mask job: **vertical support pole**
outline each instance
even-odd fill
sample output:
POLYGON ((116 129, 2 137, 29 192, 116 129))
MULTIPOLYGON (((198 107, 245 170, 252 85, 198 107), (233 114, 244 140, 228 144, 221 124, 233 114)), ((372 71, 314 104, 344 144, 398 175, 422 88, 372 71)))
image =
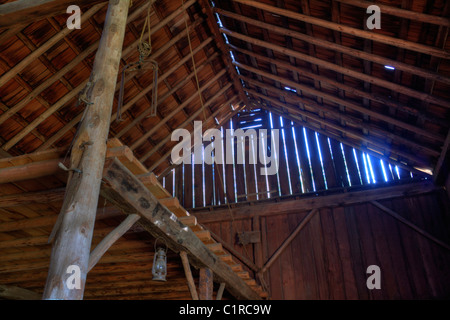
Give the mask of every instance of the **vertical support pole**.
POLYGON ((186 277, 191 296, 193 300, 199 300, 198 294, 195 285, 190 267, 190 266, 187 254, 185 251, 181 251, 180 254, 186 277))
POLYGON ((216 300, 221 301, 219 300, 223 300, 222 299, 225 287, 225 283, 220 283, 220 286, 217 293, 216 300))
POLYGON ((83 298, 95 219, 106 152, 106 143, 108 136, 115 89, 118 73, 124 38, 130 0, 110 0, 107 12, 103 31, 90 79, 85 91, 86 109, 79 129, 75 137, 71 153, 71 167, 79 169, 81 173, 77 172, 70 175, 67 185, 65 197, 58 221, 54 229, 54 240, 46 285, 44 290, 43 299, 56 299, 79 300, 83 298))
POLYGON ((212 300, 213 292, 213 274, 210 268, 200 268, 199 283, 199 299, 202 300, 212 300))

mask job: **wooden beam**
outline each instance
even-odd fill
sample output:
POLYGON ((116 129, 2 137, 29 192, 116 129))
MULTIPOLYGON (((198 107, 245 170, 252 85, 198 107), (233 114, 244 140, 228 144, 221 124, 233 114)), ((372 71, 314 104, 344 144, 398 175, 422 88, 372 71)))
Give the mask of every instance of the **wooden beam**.
POLYGON ((213 300, 213 272, 208 268, 200 268, 199 277, 199 300, 213 300))
POLYGON ((70 167, 79 169, 83 172, 69 176, 66 195, 60 215, 62 217, 60 226, 56 225, 54 230, 57 230, 55 242, 53 246, 49 271, 43 297, 45 299, 82 299, 83 297, 89 260, 90 249, 100 189, 100 184, 106 152, 110 120, 122 49, 130 0, 119 0, 117 1, 110 1, 106 15, 103 32, 95 59, 90 81, 90 89, 87 93, 87 99, 91 104, 86 109, 85 115, 73 144, 70 167), (69 289, 65 282, 67 275, 67 268, 72 265, 78 266, 80 273, 80 289, 69 289))
MULTIPOLYGON (((82 117, 83 111, 70 121, 60 130, 54 135, 42 144, 37 150, 45 150, 49 148, 53 144, 60 139, 80 121, 82 117)), ((122 107, 122 114, 130 108, 142 98, 153 88, 150 86, 141 91, 132 99, 122 107)), ((169 70, 159 77, 160 80, 164 80, 179 68, 183 64, 190 58, 187 56, 181 60, 174 66, 169 70)), ((194 54, 203 48, 212 41, 211 37, 203 41, 201 45, 194 50, 194 54)), ((114 113, 111 117, 111 123, 116 119, 117 113, 114 113)))
POLYGON ((243 90, 242 85, 237 78, 238 74, 236 70, 232 65, 232 61, 223 37, 222 37, 209 1, 207 0, 198 0, 199 4, 203 8, 202 10, 207 16, 208 23, 209 29, 213 34, 215 41, 221 52, 224 58, 230 74, 233 85, 238 94, 239 98, 246 104, 248 104, 248 99, 243 90))
MULTIPOLYGON (((374 101, 407 113, 412 115, 421 117, 425 120, 443 126, 448 126, 445 122, 440 119, 434 118, 421 113, 416 109, 406 105, 393 101, 382 96, 361 90, 324 76, 318 75, 308 71, 303 68, 296 67, 288 63, 278 60, 272 59, 245 49, 240 48, 229 43, 229 47, 234 50, 250 56, 257 59, 259 61, 264 61, 270 63, 276 63, 281 68, 290 71, 292 71, 309 78, 313 80, 318 80, 321 82, 326 83, 334 87, 338 90, 343 90, 348 93, 356 95, 360 97, 374 101)), ((344 95, 338 95, 343 99, 344 95)), ((294 81, 298 82, 298 79, 294 81)))
MULTIPOLYGON (((100 40, 92 44, 85 50, 79 54, 72 61, 56 72, 49 78, 42 82, 39 86, 35 88, 25 97, 12 107, 8 109, 0 115, 0 125, 13 115, 18 112, 34 99, 38 99, 41 93, 55 82, 63 78, 66 73, 71 70, 99 47, 100 40)), ((2 147, 3 150, 8 150, 11 148, 43 122, 57 111, 71 101, 75 96, 79 94, 89 81, 89 79, 85 79, 82 83, 75 88, 69 88, 69 92, 54 104, 50 106, 41 114, 30 123, 24 126, 24 128, 18 134, 7 141, 2 147)), ((128 23, 136 19, 149 5, 149 3, 147 3, 138 8, 128 17, 127 22, 128 23)), ((161 26, 157 25, 153 29, 157 29, 161 26)), ((160 54, 159 49, 157 52, 160 54)), ((134 49, 137 46, 133 46, 134 49)), ((129 80, 130 78, 125 79, 129 80)))
POLYGON ((216 297, 216 300, 220 301, 222 299, 225 288, 226 287, 225 283, 221 283, 218 290, 216 297))
POLYGON ((285 240, 282 244, 269 259, 264 265, 259 272, 262 274, 267 271, 270 267, 283 252, 295 238, 298 234, 311 219, 319 210, 317 209, 313 209, 307 214, 297 226, 294 230, 285 240))
MULTIPOLYGON (((44 216, 39 216, 41 217, 23 219, 12 221, 4 222, 0 224, 0 232, 5 232, 36 228, 47 227, 53 226, 57 219, 58 215, 48 215, 44 216)), ((113 207, 108 207, 106 208, 98 208, 96 216, 96 221, 104 219, 114 218, 122 215, 121 211, 113 207)), ((44 237, 47 239, 43 242, 47 243, 49 237, 44 237)), ((64 191, 61 196, 61 201, 64 195, 64 191)), ((3 242, 0 242, 1 243, 3 246, 3 242)))
POLYGON ((342 67, 330 62, 293 50, 271 43, 251 37, 243 35, 243 34, 223 28, 219 29, 225 34, 234 38, 260 46, 264 48, 266 47, 281 53, 290 57, 294 57, 336 72, 376 85, 397 91, 402 94, 418 99, 439 105, 446 108, 450 108, 450 104, 447 100, 424 93, 405 86, 393 83, 389 81, 362 73, 357 71, 342 67))
MULTIPOLYGON (((44 81, 37 87, 32 90, 27 96, 23 98, 15 105, 4 112, 0 116, 0 125, 8 119, 14 114, 18 112, 26 106, 30 102, 46 89, 52 84, 62 77, 69 71, 71 70, 87 57, 88 55, 97 50, 99 41, 91 45, 74 59, 54 74, 49 78, 44 81)), ((75 93, 78 94, 78 92, 75 93)))
MULTIPOLYGON (((421 181, 423 182, 409 183, 402 185, 386 187, 371 187, 366 190, 358 191, 353 191, 349 188, 348 192, 329 195, 324 194, 319 196, 315 195, 301 199, 286 199, 279 202, 275 202, 267 200, 263 200, 256 204, 251 206, 247 204, 234 204, 237 206, 231 209, 234 220, 247 219, 253 217, 258 217, 272 215, 287 214, 302 211, 308 211, 328 207, 335 207, 380 200, 387 199, 410 196, 432 192, 438 189, 431 181, 421 181)), ((230 210, 226 207, 220 207, 212 210, 208 209, 208 211, 194 210, 190 213, 196 216, 199 223, 203 224, 226 221, 230 220, 230 210)))
MULTIPOLYGON (((60 158, 60 149, 47 150, 49 151, 36 152, 15 157, 10 157, 3 160, 11 163, 20 162, 25 159, 32 160, 43 157, 47 160, 33 161, 22 165, 0 168, 0 184, 7 183, 12 183, 32 179, 36 179, 57 174, 64 171, 58 164, 63 163, 67 168, 67 160, 65 163, 63 158, 60 158)), ((129 167, 135 168, 136 173, 143 173, 148 171, 144 167, 133 155, 132 151, 125 146, 114 148, 108 148, 106 152, 106 157, 114 157, 116 156, 129 167)), ((14 200, 16 196, 12 195, 3 199, 3 197, 0 198, 0 208, 2 204, 2 199, 8 206, 10 201, 14 205, 18 203, 14 200)), ((39 201, 39 197, 44 196, 48 191, 41 195, 38 193, 33 197, 31 195, 31 201, 39 201)), ((16 195, 20 198, 26 198, 27 196, 16 195)))
POLYGON ((35 162, 29 163, 24 165, 6 168, 0 169, 0 184, 22 181, 30 179, 35 179, 40 177, 53 175, 57 173, 63 171, 58 167, 58 163, 63 162, 63 159, 56 158, 58 159, 53 159, 35 162))
MULTIPOLYGON (((170 141, 171 141, 171 132, 166 138, 162 140, 148 152, 138 160, 144 162, 164 145, 170 141)), ((233 86, 229 83, 222 88, 215 94, 211 98, 204 102, 204 106, 205 108, 209 106, 218 98, 223 94, 225 94, 227 90, 233 86)), ((197 111, 193 113, 193 114, 176 128, 179 129, 183 128, 192 123, 202 112, 203 108, 200 106, 197 111)), ((215 117, 218 113, 222 111, 219 107, 212 115, 208 117, 209 119, 215 117)), ((222 105, 228 105, 232 100, 236 100, 234 96, 233 98, 229 100, 222 105)), ((201 119, 204 121, 208 121, 208 119, 201 119)), ((194 98, 198 96, 193 95, 194 98)))
POLYGON ((232 245, 229 244, 222 239, 217 235, 211 231, 210 231, 212 238, 216 240, 217 242, 221 243, 223 247, 239 260, 255 272, 259 270, 259 269, 254 263, 234 249, 232 245))
POLYGON ((388 36, 379 33, 358 29, 340 24, 332 22, 284 9, 279 8, 259 2, 250 0, 233 0, 236 2, 254 7, 271 13, 288 17, 300 21, 333 30, 349 34, 358 37, 371 40, 394 46, 446 59, 450 59, 450 53, 442 49, 424 45, 414 42, 388 36))
POLYGON ((15 1, 0 5, 0 29, 4 28, 13 27, 16 25, 25 25, 52 16, 65 14, 69 5, 77 5, 81 7, 103 3, 102 6, 107 2, 104 0, 28 0, 17 0, 15 1))
MULTIPOLYGON (((0 115, 0 124, 7 120, 11 116, 23 108, 26 104, 32 100, 53 83, 63 76, 66 72, 72 69, 77 64, 82 61, 85 57, 98 48, 100 41, 97 41, 90 46, 85 50, 79 54, 76 58, 37 87, 16 105, 0 115)), ((82 112, 69 122, 57 133, 41 145, 37 150, 45 150, 70 130, 81 120, 82 112)), ((178 9, 156 25, 152 27, 151 33, 153 34, 165 26, 170 21, 180 14, 184 8, 189 6, 196 2, 194 0, 190 0, 183 6, 178 9)), ((127 23, 133 21, 141 15, 148 7, 151 3, 147 2, 132 12, 127 19, 127 23)), ((129 54, 133 53, 139 41, 139 39, 123 50, 122 58, 126 58, 129 54)), ((151 85, 150 87, 143 90, 138 94, 138 100, 151 90, 151 85)), ((127 103, 127 105, 123 106, 122 111, 124 112, 134 104, 137 100, 132 103, 127 103)), ((151 59, 162 53, 159 48, 150 58, 151 59)), ((111 122, 115 120, 116 114, 111 116, 111 122)), ((133 78, 131 77, 126 77, 126 82, 133 78)), ((162 78, 167 77, 169 74, 164 74, 162 78)), ((148 36, 148 33, 144 33, 144 38, 148 36)), ((79 94, 79 86, 76 90, 79 94)), ((74 94, 72 91, 67 94, 74 94)))
POLYGON ((310 36, 300 32, 264 22, 221 9, 215 7, 214 11, 222 15, 247 23, 275 32, 282 35, 292 37, 321 47, 327 49, 335 50, 335 51, 353 56, 357 58, 377 63, 383 66, 386 65, 392 66, 399 70, 405 71, 419 76, 448 84, 450 84, 450 77, 428 70, 424 69, 396 60, 391 59, 367 52, 351 48, 334 42, 323 40, 319 38, 310 36))
POLYGON ((187 254, 184 250, 180 252, 180 257, 181 257, 184 270, 188 285, 191 294, 192 300, 199 300, 198 294, 196 289, 195 284, 190 267, 190 266, 187 254))
MULTIPOLYGON (((175 94, 181 88, 191 81, 195 74, 193 71, 188 76, 183 79, 175 84, 169 91, 162 96, 158 98, 157 110, 161 104, 162 105, 164 101, 175 94)), ((138 115, 132 119, 130 119, 130 123, 128 124, 115 135, 116 138, 120 138, 132 128, 142 121, 144 119, 152 112, 151 108, 148 108, 138 115)), ((199 72, 219 56, 217 52, 216 54, 211 55, 208 59, 201 63, 197 70, 199 72)), ((158 85, 162 81, 166 81, 166 73, 161 77, 160 75, 158 78, 158 85)))
POLYGON ((13 300, 41 300, 41 296, 37 293, 30 290, 21 288, 20 287, 5 285, 0 285, 0 298, 2 299, 13 300))
POLYGON ((175 252, 185 251, 189 254, 191 263, 199 268, 204 267, 210 268, 214 273, 219 282, 225 282, 230 293, 235 297, 239 299, 260 299, 259 295, 254 291, 241 279, 237 276, 231 268, 210 251, 202 241, 195 235, 193 231, 178 220, 176 216, 165 207, 161 205, 154 195, 125 167, 116 159, 113 159, 106 162, 103 176, 102 195, 121 209, 127 214, 138 213, 141 217, 139 223, 151 234, 155 237, 163 237, 166 241, 169 248, 175 252))
MULTIPOLYGON (((273 105, 282 107, 282 109, 287 109, 293 115, 299 115, 313 120, 324 125, 344 133, 355 138, 359 142, 366 142, 377 148, 379 152, 378 157, 383 158, 383 155, 386 151, 392 155, 399 155, 408 159, 409 165, 420 166, 424 166, 429 169, 430 165, 425 159, 421 158, 414 154, 404 152, 384 143, 380 143, 373 139, 369 139, 361 133, 341 126, 330 121, 325 121, 315 113, 302 110, 276 100, 258 93, 256 90, 246 89, 246 91, 259 98, 267 100, 273 105)), ((411 167, 409 170, 413 170, 411 167)))
POLYGON ((432 235, 417 226, 394 211, 388 208, 377 201, 371 201, 372 204, 383 211, 387 213, 391 216, 407 226, 420 234, 430 240, 442 247, 450 251, 450 245, 438 239, 432 235))
POLYGON ((43 112, 24 128, 17 134, 6 142, 2 147, 3 150, 8 151, 28 134, 43 122, 43 121, 51 116, 74 98, 75 98, 80 91, 85 87, 89 80, 82 81, 82 83, 65 95, 58 101, 43 112))
POLYGON ((449 129, 439 157, 434 168, 433 172, 433 176, 436 183, 440 185, 444 183, 448 175, 449 175, 450 169, 448 165, 448 161, 450 150, 450 129, 449 129))
MULTIPOLYGON (((419 12, 408 10, 403 9, 391 6, 380 3, 376 3, 380 10, 383 15, 390 15, 402 18, 405 18, 413 21, 417 21, 425 23, 434 24, 446 27, 450 27, 450 20, 447 18, 439 16, 431 15, 419 12)), ((367 1, 361 0, 334 0, 336 1, 350 5, 359 7, 365 9, 374 4, 375 3, 367 1)))
MULTIPOLYGON (((312 99, 289 92, 284 91, 276 88, 271 85, 254 80, 252 78, 240 75, 240 78, 248 83, 258 87, 284 96, 285 100, 293 102, 295 108, 289 107, 287 103, 283 104, 290 113, 293 108, 294 110, 291 114, 299 114, 306 118, 308 113, 309 114, 320 122, 325 126, 329 124, 332 126, 340 126, 318 116, 314 116, 315 113, 303 109, 299 111, 295 104, 301 104, 312 107, 319 113, 327 114, 338 121, 343 120, 346 122, 351 123, 363 130, 366 128, 370 131, 377 134, 378 137, 385 137, 395 141, 402 145, 407 146, 424 154, 430 155, 435 157, 439 155, 438 151, 427 146, 419 144, 409 139, 403 137, 381 128, 370 123, 364 123, 363 119, 344 113, 339 112, 337 108, 331 107, 318 103, 312 99)), ((256 97, 262 98, 267 96, 258 93, 253 90, 249 89, 249 93, 254 92, 256 97)), ((382 147, 386 147, 389 143, 384 143, 379 146, 382 147)), ((365 135, 363 139, 368 139, 370 135, 365 135)), ((348 128, 342 127, 342 130, 349 130, 348 128)), ((269 97, 268 96, 268 100, 274 99, 269 97)), ((372 140, 376 144, 377 144, 376 140, 372 140)), ((438 137, 433 135, 436 139, 438 137)))
MULTIPOLYGON (((283 110, 285 109, 280 110, 273 108, 271 110, 274 114, 288 119, 302 126, 310 129, 326 137, 329 137, 358 150, 387 162, 393 165, 406 170, 407 172, 411 172, 418 175, 423 175, 423 169, 429 169, 429 164, 422 168, 423 164, 416 167, 413 160, 409 159, 410 163, 405 163, 401 155, 396 153, 397 151, 390 148, 389 151, 385 151, 384 147, 379 148, 380 152, 376 150, 376 144, 374 145, 372 140, 365 139, 364 136, 347 130, 345 137, 340 130, 336 133, 321 129, 315 125, 308 121, 306 121, 300 116, 288 114, 283 110), (350 139, 346 136, 352 136, 353 139, 350 139), (357 142, 355 141, 362 141, 366 143, 357 142), (384 152, 389 152, 386 156, 384 152), (370 146, 366 145, 370 143, 370 146)), ((399 153, 403 153, 400 150, 399 153)))
MULTIPOLYGON (((190 97, 185 100, 160 121, 150 130, 143 135, 130 146, 133 151, 146 141, 149 137, 160 129, 165 123, 171 119, 178 113, 184 109, 190 103, 199 98, 196 91, 195 93, 191 94, 190 97)), ((197 90, 201 93, 206 90, 211 86, 217 83, 217 82, 226 72, 226 70, 223 70, 217 74, 197 90)), ((213 96, 215 99, 218 95, 217 94, 213 96)), ((227 89, 231 87, 230 84, 227 89)))
MULTIPOLYGON (((36 203, 45 204, 53 202, 58 202, 64 199, 65 188, 57 188, 59 189, 54 189, 42 191, 21 193, 8 195, 0 196, 0 208, 8 208, 18 206, 25 206, 36 203)), ((0 171, 0 180, 1 178, 1 169, 0 171)))
POLYGON ((91 253, 89 259, 88 268, 88 272, 94 267, 108 249, 124 234, 140 219, 140 216, 136 214, 129 214, 123 222, 104 238, 96 247, 91 253))
MULTIPOLYGON (((66 27, 51 38, 46 42, 37 48, 35 51, 31 52, 28 56, 6 72, 0 77, 0 88, 15 76, 21 72, 26 66, 52 47, 69 34, 74 30, 66 27)), ((94 6, 82 15, 81 19, 81 23, 85 22, 97 12, 104 7, 104 3, 101 3, 94 6)), ((22 0, 30 3, 33 1, 26 0, 22 0)), ((16 3, 13 2, 9 4, 16 3)))
MULTIPOLYGON (((224 119, 221 119, 222 124, 230 119, 241 110, 246 106, 242 104, 242 101, 241 101, 237 103, 240 105, 233 111, 227 115, 226 115, 224 119)), ((171 150, 170 150, 164 154, 160 159, 149 168, 149 171, 153 171, 164 161, 171 155, 171 150)), ((173 164, 167 168, 161 173, 158 175, 163 176, 167 171, 168 170, 173 168, 177 165, 173 164)), ((212 120, 216 114, 216 111, 214 114, 210 116, 206 122, 206 124, 212 120)), ((215 123, 212 127, 208 127, 208 129, 211 128, 217 128, 220 126, 216 124, 215 123)), ((231 99, 227 102, 227 103, 231 101, 235 101, 236 97, 231 99)), ((202 128, 206 130, 205 126, 202 128)), ((191 132, 191 136, 193 132, 194 131, 191 132)))
MULTIPOLYGON (((166 161, 169 156, 171 156, 171 151, 173 150, 169 150, 163 155, 154 163, 149 167, 149 171, 153 171, 157 169, 164 161, 166 161)), ((230 119, 233 115, 237 113, 239 109, 236 109, 236 110, 227 115, 224 120, 226 121, 230 119)), ((210 122, 214 117, 215 114, 213 114, 213 116, 208 118, 209 119, 205 122, 210 122)), ((219 125, 215 125, 210 128, 217 128, 218 126, 219 125)), ((177 165, 173 164, 169 167, 173 168, 177 165)), ((189 132, 192 136, 193 133, 193 130, 189 132)), ((241 108, 242 108, 245 106, 243 105, 241 108)), ((191 147, 193 146, 189 146, 187 147, 191 147)), ((164 171, 165 172, 167 169, 164 170, 164 171)), ((189 151, 191 150, 190 148, 189 151)))

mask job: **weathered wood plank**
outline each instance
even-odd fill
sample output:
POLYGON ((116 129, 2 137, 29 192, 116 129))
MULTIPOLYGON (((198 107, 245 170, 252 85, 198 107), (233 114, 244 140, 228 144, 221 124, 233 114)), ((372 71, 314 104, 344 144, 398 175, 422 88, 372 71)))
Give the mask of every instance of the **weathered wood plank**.
MULTIPOLYGON (((314 197, 295 200, 287 200, 279 202, 265 201, 252 206, 244 205, 238 207, 230 208, 234 219, 245 219, 250 217, 274 215, 289 213, 306 210, 319 209, 323 207, 333 207, 376 200, 393 198, 418 194, 422 194, 434 191, 437 187, 431 182, 427 181, 410 183, 402 185, 379 188, 374 188, 366 190, 328 195, 324 195, 320 197, 314 197)), ((220 208, 206 213, 202 211, 193 212, 200 223, 209 223, 229 220, 230 212, 229 208, 220 208)))

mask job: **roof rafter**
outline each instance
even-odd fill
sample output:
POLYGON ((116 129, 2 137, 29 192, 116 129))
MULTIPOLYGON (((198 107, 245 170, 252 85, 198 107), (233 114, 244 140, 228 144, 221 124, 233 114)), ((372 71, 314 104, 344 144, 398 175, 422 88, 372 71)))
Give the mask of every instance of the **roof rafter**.
POLYGON ((67 7, 71 5, 80 5, 78 6, 94 5, 99 3, 103 3, 102 6, 107 2, 104 0, 38 0, 40 1, 32 0, 18 0, 12 2, 0 5, 0 29, 20 25, 25 25, 44 18, 61 14, 66 13, 67 7))
POLYGON ((258 45, 262 47, 269 47, 288 56, 292 56, 305 61, 316 64, 327 69, 344 74, 345 75, 383 87, 391 89, 394 89, 400 93, 419 99, 440 105, 446 108, 450 108, 450 103, 446 100, 415 90, 405 86, 396 84, 386 80, 365 74, 361 72, 339 66, 333 63, 313 57, 303 53, 288 49, 284 47, 241 34, 237 32, 228 30, 224 28, 220 28, 222 32, 232 37, 258 45))
POLYGON ((331 22, 310 16, 279 8, 259 2, 250 0, 233 0, 233 1, 267 11, 275 14, 282 15, 287 17, 333 30, 339 31, 345 33, 366 39, 381 42, 386 44, 411 50, 442 58, 449 59, 450 57, 450 53, 442 49, 424 45, 410 41, 392 37, 381 34, 358 29, 340 24, 331 22))

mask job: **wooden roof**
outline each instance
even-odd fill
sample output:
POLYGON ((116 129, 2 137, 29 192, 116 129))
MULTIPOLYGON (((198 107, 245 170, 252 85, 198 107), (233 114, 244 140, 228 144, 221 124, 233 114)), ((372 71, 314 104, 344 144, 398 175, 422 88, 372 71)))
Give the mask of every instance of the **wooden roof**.
MULTIPOLYGON (((364 146, 411 166, 432 170, 440 155, 449 127, 450 68, 448 47, 449 1, 378 1, 381 11, 381 29, 368 30, 365 25, 367 1, 302 1, 300 7, 296 1, 214 1, 214 8, 207 6, 207 1, 186 1, 181 8, 182 2, 158 0, 150 6, 152 57, 158 64, 158 108, 155 117, 150 114, 153 74, 149 66, 126 76, 121 122, 113 115, 110 136, 121 139, 147 167, 158 173, 169 165, 168 153, 171 149, 170 134, 174 129, 184 127, 192 130, 193 119, 208 119, 211 126, 215 125, 214 117, 221 123, 233 113, 230 105, 255 105, 296 116, 313 129, 321 129, 354 145, 364 146), (201 89, 201 102, 197 90, 197 78, 201 89), (189 38, 186 33, 186 23, 189 28, 189 38)), ((84 11, 82 29, 71 31, 64 28, 68 15, 57 11, 42 19, 5 23, 0 38, 0 93, 1 97, 0 140, 3 155, 18 155, 68 145, 73 137, 84 107, 77 104, 78 95, 88 81, 97 44, 101 35, 106 3, 86 5, 86 1, 79 1, 84 11)), ((122 67, 138 60, 137 44, 143 29, 149 1, 134 1, 131 9, 122 58, 122 67)), ((115 107, 119 95, 117 88, 115 107)))
MULTIPOLYGON (((110 135, 129 147, 146 168, 158 175, 170 167, 171 133, 178 128, 193 129, 193 120, 203 120, 203 129, 220 126, 243 108, 264 108, 352 146, 368 149, 405 166, 430 172, 442 161, 450 125, 450 42, 448 38, 450 2, 443 0, 413 0, 375 1, 381 10, 381 29, 368 30, 366 25, 368 1, 332 0, 307 0, 223 1, 189 0, 181 1, 157 0, 151 3, 150 12, 152 52, 150 58, 158 63, 158 102, 156 115, 151 114, 153 71, 148 64, 141 70, 126 73, 123 104, 119 121, 117 113, 121 75, 118 79, 110 135)), ((68 147, 72 141, 86 105, 79 102, 79 95, 87 85, 101 34, 107 5, 106 1, 46 1, 38 10, 24 11, 16 7, 4 18, 4 4, 15 1, 0 1, 0 154, 3 158, 68 147), (65 27, 68 16, 62 9, 77 2, 83 10, 81 30, 69 30, 65 27)), ((50 251, 45 243, 60 207, 60 200, 43 204, 24 204, 14 209, 1 209, 1 224, 14 228, 0 233, 2 256, 9 260, 0 272, 17 272, 8 276, 12 284, 28 283, 29 288, 41 288, 45 278, 43 257, 48 257, 50 251), (28 229, 21 224, 24 217, 38 224, 28 229), (38 253, 28 246, 33 244, 43 245, 38 253), (30 266, 40 266, 40 279, 30 266), (25 269, 24 278, 17 275, 25 269), (18 262, 25 256, 28 262, 18 262)), ((150 258, 142 252, 154 249, 152 240, 136 229, 117 250, 117 254, 101 272, 111 272, 111 281, 118 284, 146 279, 151 263, 150 258), (133 275, 122 277, 126 261, 120 257, 124 249, 139 266, 133 275)), ((130 10, 120 70, 139 59, 137 49, 150 1, 134 0, 130 10)), ((43 180, 31 180, 1 186, 1 196, 64 188, 66 176, 62 173, 43 180)), ((181 284, 181 264, 172 267, 178 272, 168 297, 177 298, 187 296, 187 286, 181 284)), ((116 288, 114 297, 165 297, 160 291, 126 292, 116 288)), ((107 285, 93 277, 94 290, 89 298, 103 297, 107 285)), ((120 221, 115 217, 97 221, 96 230, 108 230, 120 221)))
MULTIPOLYGON (((230 107, 231 103, 238 105, 240 101, 231 80, 229 67, 225 64, 199 4, 192 0, 184 3, 173 1, 157 1, 150 10, 152 55, 148 58, 158 61, 158 100, 157 115, 151 116, 150 111, 153 70, 147 65, 140 71, 126 73, 121 121, 116 120, 115 109, 111 126, 111 136, 119 138, 133 150, 139 158, 151 151, 155 154, 144 162, 149 166, 159 160, 170 148, 159 144, 177 127, 190 127, 193 117, 209 119, 210 125, 214 124, 214 117, 220 120, 227 118, 232 111, 230 107), (197 91, 197 78, 202 92, 202 104, 197 91), (186 22, 189 28, 189 39, 186 32, 186 22)), ((55 15, 19 28, 16 33, 8 34, 11 29, 3 30, 1 39, 0 74, 1 105, 2 111, 0 133, 3 154, 18 155, 70 144, 83 113, 84 105, 77 105, 78 95, 85 87, 89 78, 96 49, 101 35, 103 22, 107 5, 103 2, 84 10, 82 28, 69 33, 64 29, 68 14, 55 15)), ((137 47, 147 14, 148 1, 133 1, 126 32, 121 68, 138 60, 137 47)), ((116 109, 120 84, 116 92, 116 109)), ((149 39, 146 32, 143 39, 149 39)))

